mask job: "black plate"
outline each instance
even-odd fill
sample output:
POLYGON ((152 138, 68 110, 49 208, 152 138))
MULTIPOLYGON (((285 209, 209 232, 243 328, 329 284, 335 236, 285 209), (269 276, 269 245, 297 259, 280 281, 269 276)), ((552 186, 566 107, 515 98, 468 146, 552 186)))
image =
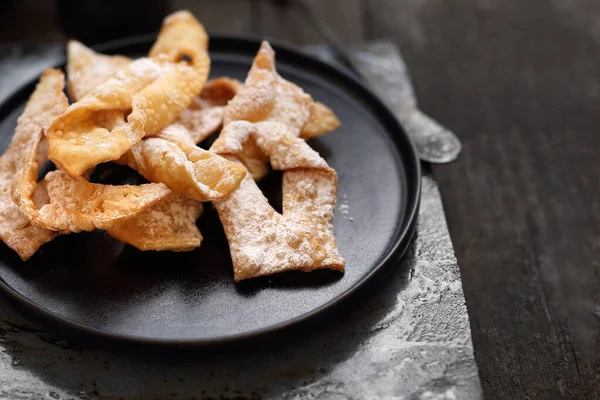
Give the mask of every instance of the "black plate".
MULTIPOLYGON (((45 246, 25 264, 5 244, 0 244, 0 286, 33 318, 76 337, 115 339, 128 342, 162 344, 214 344, 234 341, 280 330, 323 313, 350 296, 377 274, 395 265, 408 246, 415 226, 420 195, 420 168, 415 152, 405 132, 391 113, 374 95, 351 76, 340 70, 287 46, 276 44, 277 67, 282 76, 298 84, 315 98, 331 107, 342 121, 341 129, 310 142, 339 174, 338 206, 335 217, 335 231, 341 253, 347 261, 345 275, 330 271, 296 272, 234 283, 227 243, 215 211, 209 207, 198 222, 205 239, 201 248, 189 253, 141 252, 130 246, 125 246, 100 231, 59 237, 45 246)), ((211 40, 212 76, 229 76, 244 80, 260 41, 252 39, 217 37, 211 40)), ((0 147, 4 150, 10 141, 17 119, 34 87, 34 81, 19 90, 0 107, 0 147)), ((116 42, 99 49, 105 52, 138 56, 148 51, 153 39, 145 37, 116 42)), ((274 205, 280 202, 281 174, 273 173, 260 185, 274 205)))

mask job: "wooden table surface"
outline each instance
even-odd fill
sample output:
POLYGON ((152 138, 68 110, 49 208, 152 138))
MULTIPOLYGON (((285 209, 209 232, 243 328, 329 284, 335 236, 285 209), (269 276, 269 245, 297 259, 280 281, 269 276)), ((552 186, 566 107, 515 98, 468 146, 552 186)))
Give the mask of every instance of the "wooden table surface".
MULTIPOLYGON (((600 87, 600 1, 585 0, 303 0, 348 43, 387 37, 399 44, 414 81, 420 108, 460 135, 464 148, 461 159, 453 164, 432 167, 443 195, 450 230, 461 270, 478 366, 486 398, 506 399, 600 398, 600 190, 596 187, 600 173, 600 109, 598 105, 600 87)), ((211 32, 244 33, 267 36, 297 44, 322 43, 322 39, 294 11, 259 0, 174 0, 170 6, 174 9, 187 8, 195 12, 211 32)), ((0 40, 64 40, 51 15, 54 11, 50 3, 27 0, 0 23, 0 40), (26 15, 33 21, 26 30, 16 28, 26 15)))

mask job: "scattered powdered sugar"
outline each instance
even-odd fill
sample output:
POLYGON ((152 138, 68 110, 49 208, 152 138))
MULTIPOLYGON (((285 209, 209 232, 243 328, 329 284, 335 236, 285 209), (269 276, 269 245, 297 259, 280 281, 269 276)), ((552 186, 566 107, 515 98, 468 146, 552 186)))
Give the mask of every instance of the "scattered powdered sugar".
POLYGON ((150 232, 157 231, 156 233, 167 230, 172 234, 189 231, 195 234, 197 229, 195 223, 202 211, 202 203, 195 201, 173 192, 155 206, 149 208, 147 212, 138 216, 138 223, 143 222, 146 227, 150 232))
POLYGON ((291 128, 299 132, 309 119, 312 101, 312 98, 296 85, 283 79, 278 74, 275 88, 277 95, 275 105, 268 119, 272 121, 282 122, 291 128))
POLYGON ((251 132, 255 129, 252 123, 245 121, 236 121, 227 125, 222 131, 217 142, 216 141, 213 150, 219 153, 235 153, 243 151, 243 145, 248 139, 251 132))
POLYGON ((275 65, 275 54, 268 42, 264 41, 253 63, 244 85, 234 98, 229 102, 225 118, 225 124, 236 120, 267 121, 282 123, 293 130, 297 137, 302 127, 309 121, 313 99, 298 86, 284 79, 277 73, 275 65), (270 111, 265 116, 265 110, 270 107, 270 111))
POLYGON ((76 41, 71 41, 68 45, 68 61, 67 65, 69 92, 73 101, 78 101, 91 92, 117 72, 131 63, 131 59, 123 56, 111 56, 97 53, 91 49, 76 41))
POLYGON ((202 236, 195 222, 202 212, 202 203, 192 200, 174 192, 171 192, 162 199, 143 212, 121 223, 112 226, 109 230, 109 234, 117 239, 130 244, 142 250, 159 250, 186 251, 201 246, 202 236))
POLYGON ((346 194, 341 195, 341 201, 338 207, 344 219, 350 221, 348 222, 352 222, 354 219, 353 217, 349 215, 350 211, 350 207, 348 203, 348 198, 346 194))
POLYGON ((189 131, 190 137, 196 144, 201 142, 213 133, 217 131, 222 124, 223 118, 224 106, 215 106, 205 109, 192 109, 188 108, 182 111, 177 120, 184 125, 189 131))
POLYGON ((162 73, 168 70, 168 64, 161 65, 153 60, 146 58, 140 58, 131 63, 126 70, 119 71, 116 75, 119 78, 126 76, 125 71, 129 72, 136 76, 143 77, 147 77, 156 78, 162 73))
POLYGON ((161 75, 167 71, 170 67, 169 63, 160 64, 148 58, 141 58, 132 62, 125 68, 119 70, 107 80, 95 89, 94 94, 101 96, 110 96, 120 92, 129 91, 125 89, 137 88, 136 93, 155 80, 161 75))
POLYGON ((103 59, 99 60, 90 67, 89 72, 90 74, 94 75, 107 77, 111 75, 116 72, 115 69, 115 64, 103 58, 103 59))
POLYGON ((301 130, 309 120, 313 99, 299 87, 279 76, 275 68, 275 53, 267 42, 263 42, 243 87, 229 103, 225 111, 224 128, 210 150, 243 162, 251 173, 246 176, 239 187, 229 198, 214 203, 224 228, 228 240, 234 268, 235 281, 291 270, 309 271, 321 268, 326 268, 343 271, 345 263, 340 254, 333 233, 333 213, 336 201, 337 179, 335 171, 328 166, 324 159, 303 140, 299 138, 301 130), (277 213, 271 206, 252 177, 255 166, 265 164, 264 156, 268 157, 272 168, 285 171, 282 186, 284 215, 277 213))
POLYGON ((253 136, 261 149, 270 157, 273 167, 286 170, 283 181, 284 215, 277 213, 270 205, 250 175, 246 176, 241 185, 228 199, 215 203, 227 236, 234 266, 235 280, 240 280, 290 270, 308 271, 320 268, 343 270, 344 262, 339 253, 333 234, 333 212, 337 182, 335 173, 315 151, 303 140, 298 138, 283 124, 272 122, 253 123, 239 121, 228 124, 211 150, 230 154, 233 149, 243 150, 243 143, 253 136))
POLYGON ((321 268, 343 269, 343 262, 338 254, 328 254, 324 238, 325 232, 294 218, 283 216, 274 211, 252 178, 248 174, 238 190, 225 200, 215 203, 228 239, 234 267, 235 279, 239 280, 291 270, 302 270, 306 271, 321 268))

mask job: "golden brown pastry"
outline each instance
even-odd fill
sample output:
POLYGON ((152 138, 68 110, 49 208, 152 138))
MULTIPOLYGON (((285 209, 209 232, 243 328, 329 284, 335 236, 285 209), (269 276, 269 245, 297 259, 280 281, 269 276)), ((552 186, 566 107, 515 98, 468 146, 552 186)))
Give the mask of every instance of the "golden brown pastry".
POLYGON ((319 102, 314 102, 311 107, 308 121, 301 130, 300 137, 306 140, 323 135, 337 129, 340 125, 340 121, 332 110, 325 105, 319 102))
POLYGON ((37 179, 40 166, 45 160, 44 143, 44 127, 50 124, 51 119, 65 110, 67 106, 67 100, 63 93, 64 79, 62 72, 55 70, 46 70, 24 113, 18 122, 14 140, 19 140, 29 135, 25 145, 21 149, 21 155, 14 163, 14 175, 11 180, 9 193, 22 214, 26 216, 30 223, 38 227, 64 233, 92 230, 96 228, 105 229, 113 223, 137 214, 168 194, 168 188, 161 184, 152 184, 137 186, 117 186, 93 184, 82 178, 71 178, 62 171, 50 172, 38 186, 37 179))
POLYGON ((67 64, 66 68, 67 76, 67 87, 69 95, 72 101, 78 101, 90 93, 116 73, 129 65, 133 61, 129 58, 124 56, 116 55, 111 56, 98 53, 79 42, 74 40, 70 40, 67 45, 67 64))
POLYGON ((134 169, 151 182, 163 182, 172 190, 198 201, 209 201, 225 198, 238 188, 246 172, 245 168, 208 151, 202 149, 196 146, 183 124, 174 123, 162 131, 159 136, 146 139, 138 144, 119 161, 134 169))
MULTIPOLYGON (((27 164, 32 158, 36 164, 36 180, 37 178, 37 148, 44 135, 44 129, 58 116, 66 110, 68 103, 62 92, 64 84, 63 74, 57 70, 46 70, 41 78, 18 121, 10 146, 0 158, 0 238, 24 260, 29 258, 45 243, 53 239, 58 233, 32 225, 27 216, 22 213, 18 205, 13 202, 11 191, 13 179, 19 168, 23 159, 27 158, 27 164)), ((22 188, 29 194, 35 191, 35 179, 34 185, 22 188)))
MULTIPOLYGON (((171 157, 189 167, 190 162, 181 149, 182 145, 191 152, 205 152, 200 149, 196 150, 194 145, 220 128, 222 123, 224 106, 237 92, 240 85, 239 81, 227 78, 216 78, 207 82, 199 96, 177 118, 177 122, 162 130, 156 137, 179 145, 176 149, 171 143, 153 139, 146 143, 139 143, 121 158, 120 163, 127 163, 151 180, 161 177, 176 185, 181 186, 199 200, 222 198, 239 185, 245 171, 241 166, 220 159, 220 164, 229 165, 233 171, 237 171, 241 176, 232 182, 228 189, 225 184, 213 184, 212 189, 196 179, 192 168, 184 168, 174 180, 171 173, 179 170, 161 162, 163 149, 173 153, 171 157), (182 176, 187 179, 192 188, 185 187, 186 181, 180 182, 182 176), (162 169, 155 173, 148 167, 152 166, 162 169)), ((109 228, 107 233, 142 250, 164 250, 185 251, 200 246, 201 236, 195 222, 201 213, 203 205, 179 195, 170 194, 141 214, 109 228)), ((71 41, 69 45, 67 70, 74 77, 69 76, 70 91, 82 97, 133 61, 124 56, 110 56, 99 54, 79 43, 71 41)), ((153 49, 168 48, 163 41, 153 49)), ((209 159, 218 158, 209 152, 209 159)))
POLYGON ((80 100, 70 106, 67 111, 53 122, 48 130, 48 157, 73 177, 80 176, 87 170, 102 162, 116 160, 129 150, 145 136, 155 135, 174 121, 180 112, 184 110, 201 91, 208 77, 210 61, 207 53, 208 39, 203 26, 188 12, 177 12, 166 18, 156 42, 148 57, 135 60, 80 100), (121 118, 120 122, 113 119, 115 115, 121 118), (185 61, 184 56, 189 57, 190 61, 185 61))
MULTIPOLYGON (((234 98, 229 102, 225 110, 223 125, 227 126, 230 122, 243 120, 251 122, 270 121, 283 123, 289 128, 293 135, 298 136, 302 134, 304 138, 310 138, 324 134, 338 127, 339 122, 332 111, 320 103, 315 103, 310 95, 306 94, 299 86, 282 78, 277 72, 275 62, 275 53, 267 41, 263 41, 245 81, 234 98)), ((238 155, 255 180, 261 180, 268 172, 267 161, 251 139, 238 155)))
POLYGON ((108 231, 109 235, 121 241, 129 244, 143 251, 153 250, 158 251, 189 251, 201 246, 202 236, 195 222, 202 213, 203 204, 174 192, 172 192, 164 198, 145 211, 133 217, 113 225, 108 231))
POLYGON ((283 180, 283 211, 280 215, 270 205, 252 178, 247 176, 239 188, 227 199, 213 203, 217 209, 228 240, 234 268, 234 280, 239 281, 254 277, 292 270, 310 271, 325 268, 343 271, 345 263, 338 250, 333 231, 333 219, 337 188, 337 174, 303 139, 297 138, 286 125, 278 122, 251 123, 246 121, 236 121, 227 125, 211 148, 212 151, 235 160, 246 142, 252 140, 269 159, 274 170, 285 170, 283 180))

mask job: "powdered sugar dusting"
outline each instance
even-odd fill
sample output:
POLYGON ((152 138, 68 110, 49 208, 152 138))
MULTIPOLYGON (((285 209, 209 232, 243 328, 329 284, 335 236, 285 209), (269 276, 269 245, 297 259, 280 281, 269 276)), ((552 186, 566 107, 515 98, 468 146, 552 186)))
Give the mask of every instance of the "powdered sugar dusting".
POLYGON ((244 85, 230 102, 226 111, 225 125, 232 121, 245 120, 253 122, 264 121, 280 122, 286 125, 298 136, 303 126, 308 122, 313 102, 311 96, 307 94, 298 86, 284 79, 277 73, 275 65, 275 54, 268 42, 264 41, 261 46, 244 85))
POLYGON ((192 139, 196 145, 218 130, 221 126, 223 121, 224 107, 222 106, 216 106, 205 109, 186 109, 179 114, 178 121, 181 123, 188 129, 192 139))
MULTIPOLYGON (((146 58, 140 58, 131 63, 126 71, 137 77, 144 77, 150 79, 155 79, 162 73, 169 69, 169 64, 165 63, 160 64, 153 60, 146 58)), ((129 74, 124 71, 119 71, 116 75, 116 79, 125 79, 129 74)))
MULTIPOLYGON (((119 240, 130 244, 142 250, 188 251, 201 246, 202 236, 196 225, 196 221, 203 211, 202 203, 171 191, 165 198, 137 216, 114 226, 108 230, 109 234, 119 240)), ((124 161, 143 175, 147 174, 150 179, 152 167, 147 157, 152 157, 153 149, 159 152, 164 150, 164 155, 169 154, 172 158, 165 161, 161 168, 179 169, 183 168, 189 177, 193 176, 193 167, 181 148, 196 148, 193 140, 185 126, 176 122, 161 131, 157 137, 147 139, 136 145, 127 155, 124 161)), ((203 190, 211 190, 204 185, 203 190)))
POLYGON ((290 270, 308 271, 320 268, 343 270, 344 262, 339 253, 333 233, 333 216, 337 186, 337 177, 334 170, 328 167, 323 159, 301 139, 297 138, 286 125, 275 122, 253 123, 238 121, 227 125, 211 149, 216 152, 230 156, 242 150, 246 141, 254 139, 262 151, 269 157, 274 168, 285 170, 283 182, 283 215, 277 213, 270 205, 252 178, 247 175, 239 189, 226 199, 215 203, 229 242, 234 267, 235 279, 240 280, 290 270))
POLYGON ((337 174, 327 164, 323 158, 299 137, 302 129, 308 123, 313 103, 312 98, 297 86, 279 76, 275 68, 275 53, 267 42, 263 42, 243 87, 225 109, 224 128, 210 150, 244 164, 251 174, 246 176, 239 189, 226 199, 215 203, 229 243, 234 267, 235 281, 291 270, 309 271, 321 268, 326 268, 343 271, 345 262, 339 253, 333 233, 333 220, 337 188, 337 174), (276 169, 285 171, 282 184, 283 202, 283 215, 278 213, 271 207, 253 179, 261 179, 266 173, 267 160, 276 169))
POLYGON ((227 199, 215 203, 228 239, 234 267, 235 278, 237 281, 257 276, 266 275, 294 269, 308 271, 320 268, 327 268, 343 270, 343 264, 326 263, 328 256, 326 245, 319 233, 312 232, 312 226, 293 218, 286 218, 274 211, 252 178, 247 176, 238 190, 227 199))
POLYGON ((342 199, 339 205, 339 209, 344 219, 350 221, 348 222, 352 222, 354 219, 350 214, 350 207, 348 203, 348 199, 347 195, 343 194, 341 198, 342 199))
POLYGON ((102 97, 107 96, 113 96, 117 93, 124 95, 123 89, 127 88, 127 93, 136 93, 155 80, 169 69, 169 64, 166 63, 160 64, 153 60, 146 58, 140 58, 129 64, 127 68, 119 70, 107 80, 96 88, 91 94, 102 97))
POLYGON ((172 192, 150 208, 135 217, 113 227, 108 231, 111 236, 128 243, 142 250, 155 250, 188 251, 200 246, 202 240, 202 236, 195 223, 202 212, 202 203, 187 198, 179 194, 172 192))
POLYGON ((171 194, 155 206, 149 209, 147 213, 141 214, 137 219, 143 221, 150 231, 148 235, 152 236, 165 237, 165 233, 172 234, 180 234, 191 231, 194 236, 197 236, 196 232, 197 228, 195 222, 202 212, 202 203, 194 201, 176 193, 172 192, 171 194))
POLYGON ((130 64, 132 60, 123 56, 110 56, 97 53, 91 49, 76 41, 70 41, 68 45, 68 59, 67 68, 69 93, 73 101, 77 101, 93 91, 97 87, 119 71, 125 68, 130 64))

